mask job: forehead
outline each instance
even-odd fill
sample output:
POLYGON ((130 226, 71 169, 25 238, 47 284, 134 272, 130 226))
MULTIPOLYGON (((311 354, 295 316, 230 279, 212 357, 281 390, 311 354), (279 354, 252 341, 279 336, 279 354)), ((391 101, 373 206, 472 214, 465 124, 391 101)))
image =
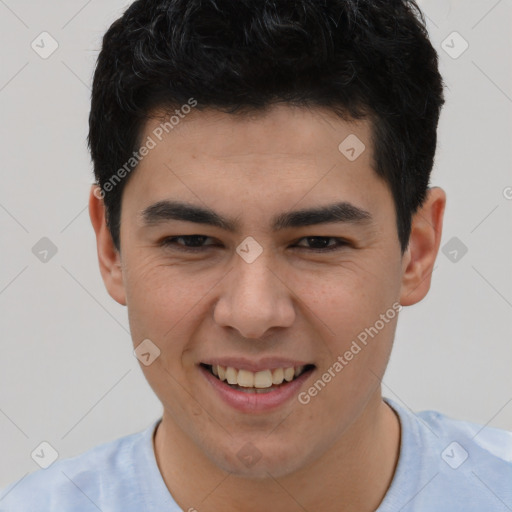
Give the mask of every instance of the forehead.
POLYGON ((376 177, 372 172, 374 165, 370 120, 345 121, 328 109, 298 107, 279 105, 265 110, 240 114, 229 114, 213 110, 192 110, 187 114, 175 115, 161 112, 148 120, 144 127, 141 139, 142 144, 150 144, 154 147, 136 168, 150 180, 149 168, 153 176, 157 168, 171 168, 177 173, 201 171, 199 178, 204 182, 226 178, 233 183, 245 179, 249 185, 264 182, 281 185, 290 180, 295 181, 315 179, 327 174, 329 180, 339 178, 362 183, 363 178, 376 177))
POLYGON ((327 109, 310 109, 286 106, 278 106, 264 111, 246 114, 229 114, 212 110, 193 110, 185 115, 159 113, 147 121, 141 139, 143 144, 151 143, 152 148, 142 160, 127 185, 125 198, 132 201, 139 212, 158 201, 179 199, 218 211, 244 216, 257 211, 261 221, 261 212, 274 213, 287 207, 296 209, 343 201, 348 201, 361 208, 379 214, 376 208, 383 197, 387 201, 390 197, 386 185, 374 171, 371 137, 371 126, 369 120, 346 121, 327 109))
MULTIPOLYGON (((242 113, 230 114, 211 109, 191 111, 185 115, 178 116, 163 112, 155 112, 144 127, 143 139, 150 135, 158 142, 172 143, 176 148, 197 149, 200 153, 220 158, 234 158, 246 156, 266 158, 265 156, 307 159, 313 157, 317 159, 321 156, 333 155, 337 158, 345 153, 341 151, 348 149, 351 141, 356 143, 358 152, 364 147, 364 160, 370 161, 372 156, 371 127, 369 120, 343 120, 333 112, 325 108, 309 108, 286 105, 277 105, 263 110, 242 113), (348 145, 338 146, 348 138, 348 145)), ((350 152, 344 155, 350 157, 350 152)))

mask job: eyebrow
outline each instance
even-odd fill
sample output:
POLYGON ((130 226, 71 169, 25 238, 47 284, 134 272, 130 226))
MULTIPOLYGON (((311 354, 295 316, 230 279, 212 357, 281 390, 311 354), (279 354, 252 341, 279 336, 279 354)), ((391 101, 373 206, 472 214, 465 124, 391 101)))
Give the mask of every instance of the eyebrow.
MULTIPOLYGON (((323 206, 280 213, 272 219, 271 224, 273 231, 310 226, 325 223, 333 223, 370 224, 373 219, 369 212, 350 203, 344 201, 323 206)), ((191 222, 213 226, 231 232, 238 232, 240 225, 238 219, 232 219, 223 217, 211 209, 201 207, 184 202, 168 200, 162 200, 146 208, 140 213, 145 225, 150 226, 173 220, 191 222)))

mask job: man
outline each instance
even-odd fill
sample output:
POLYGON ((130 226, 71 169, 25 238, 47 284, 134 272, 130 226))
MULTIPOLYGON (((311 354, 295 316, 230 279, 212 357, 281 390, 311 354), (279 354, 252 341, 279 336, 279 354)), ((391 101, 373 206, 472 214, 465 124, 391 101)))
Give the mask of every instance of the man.
POLYGON ((107 31, 94 76, 89 141, 97 183, 91 189, 89 211, 96 236, 101 275, 112 298, 127 307, 134 348, 146 378, 163 405, 163 417, 142 432, 99 446, 77 457, 62 460, 9 486, 0 497, 0 510, 77 511, 321 511, 325 512, 504 510, 512 508, 512 433, 450 418, 432 411, 417 415, 382 395, 380 383, 390 356, 399 310, 425 298, 441 238, 445 193, 428 185, 436 147, 436 130, 443 99, 443 84, 419 8, 411 1, 321 1, 138 0, 107 31))

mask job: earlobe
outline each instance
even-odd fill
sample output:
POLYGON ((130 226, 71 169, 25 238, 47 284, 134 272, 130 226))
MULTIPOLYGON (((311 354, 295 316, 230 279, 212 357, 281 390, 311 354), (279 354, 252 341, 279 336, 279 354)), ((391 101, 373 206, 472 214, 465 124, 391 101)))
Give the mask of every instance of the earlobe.
POLYGON ((121 260, 119 251, 115 247, 110 232, 106 224, 105 217, 105 209, 103 200, 98 192, 99 188, 97 185, 92 185, 89 200, 89 215, 95 232, 97 244, 97 251, 101 275, 108 292, 112 298, 122 305, 126 305, 126 300, 123 279, 121 260))
POLYGON ((429 291, 433 269, 441 241, 443 218, 446 201, 446 194, 440 187, 429 188, 423 205, 413 217, 409 245, 403 257, 404 268, 402 278, 402 287, 400 301, 403 306, 415 304, 422 300, 429 291))

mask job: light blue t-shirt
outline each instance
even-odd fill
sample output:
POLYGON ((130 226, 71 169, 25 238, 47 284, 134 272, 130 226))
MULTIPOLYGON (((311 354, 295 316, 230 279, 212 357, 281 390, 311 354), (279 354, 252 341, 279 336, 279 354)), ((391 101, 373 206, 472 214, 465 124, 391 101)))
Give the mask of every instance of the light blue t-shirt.
MULTIPOLYGON (((392 483, 377 512, 510 512, 512 508, 512 432, 453 419, 434 411, 425 411, 415 414, 389 398, 383 398, 399 415, 402 435, 399 460, 392 483)), ((161 512, 181 512, 166 487, 156 463, 152 438, 160 418, 143 431, 98 446, 78 456, 57 461, 47 468, 36 471, 11 484, 0 493, 0 512, 7 512, 161 512)))

